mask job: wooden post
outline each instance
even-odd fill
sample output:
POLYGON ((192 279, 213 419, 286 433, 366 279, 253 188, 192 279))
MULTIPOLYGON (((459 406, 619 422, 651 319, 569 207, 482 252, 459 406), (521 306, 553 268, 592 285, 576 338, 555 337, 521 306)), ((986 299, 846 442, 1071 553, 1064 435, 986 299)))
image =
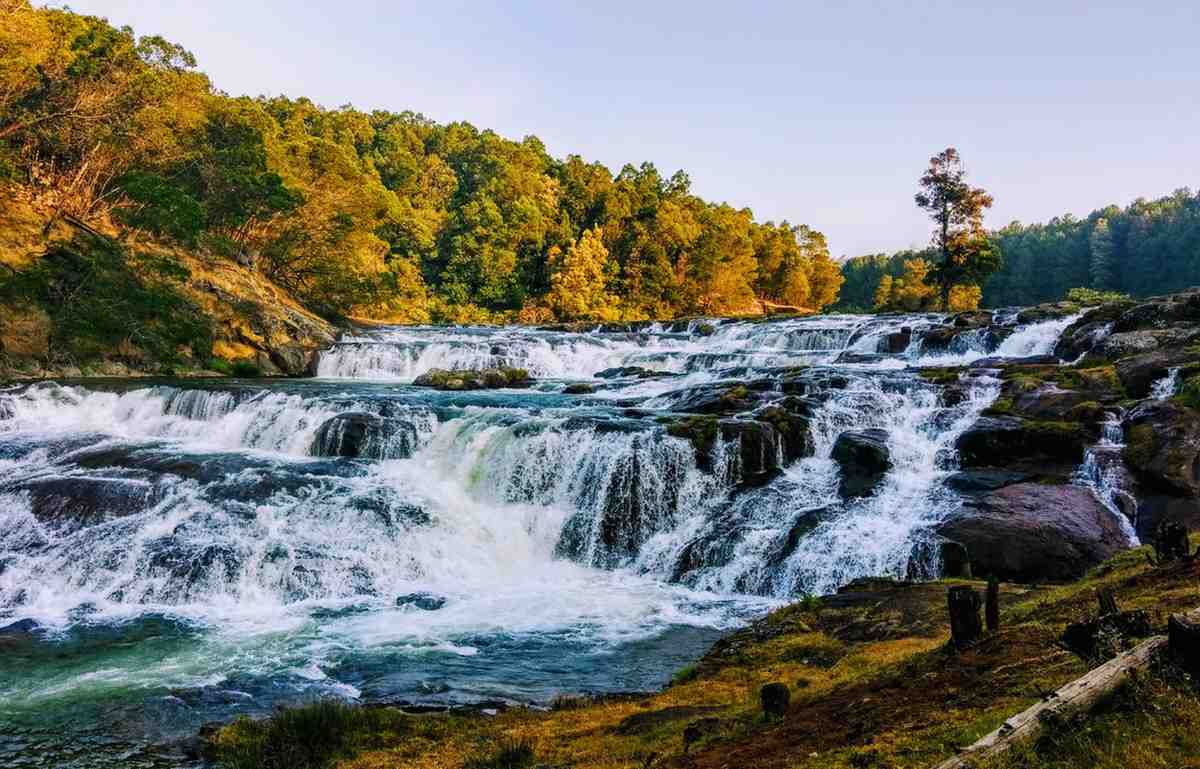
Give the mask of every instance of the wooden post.
POLYGON ((968 586, 952 586, 948 592, 948 607, 950 618, 952 643, 958 648, 962 648, 978 640, 982 633, 982 625, 979 614, 981 603, 979 595, 974 589, 968 586))
POLYGON ((993 633, 999 631, 1000 621, 999 590, 999 580, 993 575, 988 580, 985 604, 985 617, 987 630, 993 633))
POLYGON ((1168 631, 1169 647, 1172 655, 1184 669, 1196 676, 1200 676, 1200 609, 1196 609, 1189 612, 1171 615, 1168 622, 1168 631))
POLYGON ((1114 591, 1111 589, 1102 589, 1097 591, 1097 598, 1099 606, 1099 613, 1101 617, 1119 614, 1114 591))
POLYGON ((1175 522, 1162 521, 1156 529, 1153 544, 1157 563, 1161 565, 1178 561, 1189 560, 1191 556, 1187 528, 1182 524, 1175 522))

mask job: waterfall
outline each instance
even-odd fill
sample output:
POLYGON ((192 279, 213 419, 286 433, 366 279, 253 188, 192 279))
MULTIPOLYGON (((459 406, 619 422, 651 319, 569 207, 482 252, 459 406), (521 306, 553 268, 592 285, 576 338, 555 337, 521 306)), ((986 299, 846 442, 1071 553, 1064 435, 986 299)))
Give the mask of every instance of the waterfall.
MULTIPOLYGON (((313 380, 38 383, 0 389, 0 627, 34 628, 34 644, 77 644, 80 669, 64 673, 51 651, 0 682, 0 697, 35 733, 47 703, 122 702, 131 724, 145 716, 141 698, 200 692, 217 704, 170 715, 174 725, 271 710, 274 702, 307 695, 466 702, 496 696, 546 702, 564 687, 609 691, 662 685, 663 670, 640 668, 628 650, 652 646, 667 668, 690 660, 717 634, 800 594, 823 594, 862 576, 931 577, 939 572, 931 529, 961 503, 943 481, 956 468, 955 441, 999 392, 997 380, 968 364, 987 355, 1046 355, 1071 318, 1018 327, 1008 335, 952 327, 945 315, 827 316, 758 322, 709 320, 580 330, 418 327, 372 329, 323 351, 313 380), (841 432, 869 428, 883 431, 891 467, 864 497, 842 499, 833 447, 841 432), (430 368, 522 367, 538 379, 530 389, 451 393, 413 386, 412 381, 430 368), (929 384, 916 369, 928 365, 960 367, 959 381, 950 386, 929 384), (171 638, 161 657, 144 638, 171 638), (566 389, 584 381, 588 394, 566 389)), ((1104 460, 1113 448, 1101 442, 1078 477, 1116 500, 1104 460)))
POLYGON ((1086 450, 1083 461, 1074 473, 1074 482, 1090 488, 1103 505, 1111 512, 1119 523, 1131 546, 1137 546, 1140 542, 1135 530, 1138 508, 1136 497, 1131 493, 1132 482, 1121 456, 1125 445, 1120 416, 1113 413, 1105 413, 1105 421, 1101 423, 1101 438, 1086 450))
POLYGON ((1157 380, 1152 384, 1150 396, 1157 400, 1165 400, 1172 397, 1179 391, 1180 367, 1173 367, 1168 370, 1167 375, 1157 380))

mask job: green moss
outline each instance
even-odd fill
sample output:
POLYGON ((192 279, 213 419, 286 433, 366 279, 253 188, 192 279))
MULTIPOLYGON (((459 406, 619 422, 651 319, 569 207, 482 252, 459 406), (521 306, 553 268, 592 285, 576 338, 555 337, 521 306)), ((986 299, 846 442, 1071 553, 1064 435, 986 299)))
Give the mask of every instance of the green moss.
POLYGON ((743 385, 736 385, 725 392, 722 398, 726 400, 743 400, 747 398, 749 394, 749 390, 743 385))
POLYGON ((710 454, 719 432, 718 422, 715 417, 705 416, 695 416, 676 421, 667 426, 667 433, 671 436, 688 440, 693 446, 698 456, 706 457, 710 454))
POLYGON ((1173 397, 1173 401, 1188 408, 1196 409, 1200 410, 1200 375, 1196 375, 1184 380, 1178 393, 1173 397))
POLYGON ((931 367, 919 369, 918 374, 927 381, 933 384, 942 385, 952 384, 958 382, 961 371, 959 368, 939 367, 931 367))
POLYGON ((1126 437, 1126 444, 1123 450, 1123 456, 1126 462, 1135 467, 1144 467, 1152 461, 1158 449, 1158 443, 1155 436, 1155 431, 1152 425, 1144 424, 1131 426, 1126 437))
POLYGON ((1104 408, 1098 401, 1086 401, 1071 408, 1067 415, 1070 420, 1080 422, 1096 422, 1101 420, 1104 415, 1104 408))
POLYGON ((1011 414, 1013 406, 1013 402, 1011 398, 997 398, 992 404, 983 411, 983 414, 989 416, 1002 416, 1011 414))
POLYGON ((1061 388, 1081 391, 1111 393, 1117 397, 1123 397, 1124 389, 1113 365, 1104 365, 1090 368, 1062 368, 1057 373, 1056 380, 1061 388))
POLYGON ((205 363, 204 368, 211 371, 228 376, 233 375, 233 366, 229 361, 218 358, 211 358, 205 363))

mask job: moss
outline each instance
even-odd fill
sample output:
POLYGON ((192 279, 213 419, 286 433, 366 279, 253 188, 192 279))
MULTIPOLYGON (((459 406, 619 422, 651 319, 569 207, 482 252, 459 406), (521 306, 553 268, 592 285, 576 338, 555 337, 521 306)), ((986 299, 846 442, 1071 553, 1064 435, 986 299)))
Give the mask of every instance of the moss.
POLYGON ((749 389, 743 385, 736 385, 728 390, 723 394, 722 398, 726 400, 745 400, 749 395, 749 389))
POLYGON ((698 457, 705 457, 709 456, 719 433, 718 421, 715 417, 707 416, 695 416, 676 421, 668 425, 666 429, 669 435, 689 441, 693 446, 698 457))
POLYGON ((1127 433, 1125 446, 1123 450, 1123 456, 1126 462, 1135 467, 1145 467, 1152 461, 1158 450, 1158 443, 1154 427, 1147 424, 1138 424, 1130 427, 1127 433))
POLYGON ((1104 365, 1090 368, 1062 368, 1057 373, 1056 380, 1060 387, 1073 390, 1095 392, 1111 393, 1116 397, 1123 397, 1124 389, 1113 365, 1104 365))
POLYGON ((1188 408, 1200 410, 1200 375, 1196 375, 1184 380, 1181 385, 1179 391, 1173 398, 1175 402, 1188 408))
POLYGON ((918 374, 924 379, 932 384, 941 385, 946 385, 958 382, 961 372, 961 368, 939 367, 930 367, 918 369, 918 374))
POLYGON ((1085 401, 1071 408, 1067 415, 1070 420, 1078 422, 1097 422, 1103 419, 1104 415, 1104 407, 1098 401, 1085 401))
POLYGON ((1013 401, 1011 398, 1005 398, 1001 397, 996 399, 993 403, 982 412, 985 416, 1004 416, 1012 413, 1013 401))

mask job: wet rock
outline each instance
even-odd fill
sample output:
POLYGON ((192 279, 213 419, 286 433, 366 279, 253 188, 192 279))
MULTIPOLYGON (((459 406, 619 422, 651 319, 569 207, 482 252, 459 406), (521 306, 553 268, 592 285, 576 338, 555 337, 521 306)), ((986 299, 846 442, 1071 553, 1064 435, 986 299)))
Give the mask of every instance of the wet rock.
POLYGON ((972 310, 959 313, 952 317, 951 322, 955 327, 962 328, 978 328, 990 326, 993 322, 993 314, 985 310, 972 310))
POLYGON ((755 382, 739 383, 719 382, 700 385, 675 392, 667 395, 675 401, 670 410, 677 413, 712 414, 732 414, 751 410, 761 399, 761 391, 772 386, 768 379, 755 382))
POLYGON ((146 511, 163 498, 159 488, 143 473, 125 471, 111 473, 98 477, 77 474, 67 475, 48 475, 0 483, 0 491, 28 494, 31 513, 42 523, 62 533, 69 532, 146 511))
POLYGON ((507 388, 511 387, 525 387, 532 383, 527 370, 516 368, 494 368, 478 370, 454 370, 432 369, 418 376, 413 382, 414 386, 429 387, 437 390, 454 391, 507 388))
POLYGON ((1051 421, 1037 422, 1009 416, 986 416, 980 418, 958 438, 957 446, 962 466, 968 469, 992 467, 1020 471, 1047 472, 1073 468, 1082 460, 1085 450, 1097 437, 1096 431, 1080 423, 1051 421))
POLYGON ((883 337, 880 343, 880 351, 885 353, 894 354, 904 353, 912 341, 912 330, 909 328, 905 328, 898 332, 893 332, 888 334, 883 337))
POLYGON ((402 607, 410 606, 423 611, 435 611, 444 607, 446 603, 445 597, 426 592, 417 592, 400 596, 395 599, 395 607, 402 607))
POLYGON ((310 364, 316 357, 316 352, 297 345, 285 345, 269 350, 270 361, 283 373, 289 376, 297 377, 306 375, 309 370, 310 364))
POLYGON ((773 426, 781 438, 783 463, 788 464, 798 459, 813 455, 814 449, 808 416, 812 412, 808 404, 796 398, 789 398, 779 405, 772 405, 761 408, 750 414, 755 420, 768 423, 773 426))
POLYGON ((719 426, 722 439, 735 445, 732 461, 734 474, 740 486, 747 487, 761 486, 771 481, 782 471, 781 462, 783 455, 783 440, 778 430, 770 423, 755 420, 731 419, 719 421, 719 426))
POLYGON ((1136 527, 1139 538, 1143 541, 1148 541, 1154 534, 1159 524, 1163 522, 1179 523, 1185 526, 1191 531, 1200 531, 1200 498, 1163 494, 1150 494, 1138 497, 1136 507, 1136 527))
POLYGON ((1022 309, 1017 315, 1016 319, 1018 324, 1023 325, 1037 323, 1064 318, 1079 312, 1079 306, 1070 302, 1057 302, 1044 304, 1022 309))
POLYGON ((1160 350, 1124 358, 1116 362, 1115 370, 1127 394, 1133 398, 1144 398, 1149 396, 1154 383, 1169 374, 1170 369, 1184 366, 1195 361, 1199 356, 1193 355, 1182 349, 1160 350))
POLYGON ((887 444, 888 433, 877 428, 859 431, 847 431, 839 435, 832 450, 831 456, 841 467, 841 479, 839 485, 839 494, 846 499, 868 495, 874 491, 892 465, 887 444))
POLYGON ((1117 518, 1100 503, 1091 490, 1081 486, 1020 483, 982 494, 967 500, 962 509, 936 527, 937 534, 966 547, 973 575, 992 575, 1002 580, 1019 582, 1061 581, 1079 578, 1089 568, 1130 546, 1117 518))
POLYGON ((1124 423, 1126 442, 1123 457, 1146 489, 1174 496, 1194 498, 1200 495, 1200 413, 1170 400, 1144 402, 1129 412, 1124 423))
POLYGON ((633 377, 644 379, 676 376, 673 372, 654 370, 638 366, 626 366, 605 369, 598 372, 593 376, 598 378, 605 379, 633 377))
POLYGON ((331 457, 385 459, 410 458, 420 443, 415 425, 400 419, 359 412, 347 412, 333 417, 320 425, 315 434, 309 452, 311 456, 331 457))
POLYGON ((591 394, 595 392, 595 388, 591 385, 586 383, 573 383, 565 387, 563 391, 564 394, 573 395, 591 394))
POLYGON ((939 548, 939 554, 942 567, 942 576, 950 578, 971 578, 972 574, 970 566, 970 559, 966 547, 959 543, 947 541, 942 543, 939 548))
POLYGON ((1029 473, 1018 472, 1003 470, 970 470, 957 472, 947 477, 944 483, 949 488, 960 493, 971 494, 986 491, 992 491, 1000 488, 1027 480, 1031 477, 1029 473))
POLYGON ((1094 396, 1090 393, 1063 389, 1054 384, 1045 384, 1032 391, 1015 394, 1012 398, 1012 412, 1021 416, 1036 420, 1063 420, 1079 405, 1093 400, 1094 396))

